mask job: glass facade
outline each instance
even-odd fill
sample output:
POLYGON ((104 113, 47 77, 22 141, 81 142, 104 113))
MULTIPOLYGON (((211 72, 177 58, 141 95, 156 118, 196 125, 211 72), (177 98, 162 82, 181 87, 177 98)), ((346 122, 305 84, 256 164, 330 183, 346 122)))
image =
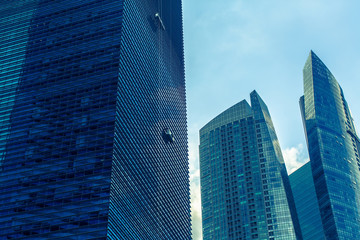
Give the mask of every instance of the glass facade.
POLYGON ((251 94, 251 106, 244 100, 228 109, 213 119, 200 130, 200 170, 202 205, 203 236, 205 240, 212 239, 216 240, 225 239, 297 239, 301 239, 300 227, 295 230, 292 217, 296 219, 296 208, 291 208, 295 211, 292 216, 288 202, 293 199, 281 151, 268 109, 258 94, 254 90, 251 94))
POLYGON ((311 51, 306 63, 303 71, 304 77, 304 96, 300 99, 300 103, 306 135, 310 159, 313 178, 324 232, 326 239, 360 239, 360 162, 358 150, 359 148, 359 139, 356 133, 350 111, 342 90, 335 78, 321 60, 311 51))
POLYGON ((181 1, 99 0, 69 1, 25 0, 21 1, 7 1, 0 5, 0 25, 4 30, 0 35, 0 96, 1 100, 0 173, 0 239, 191 239, 187 144, 187 134, 181 1), (163 130, 171 132, 172 142, 164 141, 163 130))
POLYGON ((302 235, 304 240, 324 240, 325 238, 321 221, 320 213, 318 204, 312 175, 310 161, 303 166, 291 174, 289 177, 293 194, 295 200, 296 208, 301 229, 302 235))

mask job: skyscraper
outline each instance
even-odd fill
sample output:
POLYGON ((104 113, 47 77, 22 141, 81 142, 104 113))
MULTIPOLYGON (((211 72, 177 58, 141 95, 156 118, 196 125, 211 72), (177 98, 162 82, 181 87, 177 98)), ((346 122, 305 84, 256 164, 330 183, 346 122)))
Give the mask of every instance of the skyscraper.
POLYGON ((20 1, 1 1, 0 8, 0 70, 1 125, 0 150, 0 239, 14 239, 21 238, 44 239, 191 239, 185 91, 181 1, 101 0, 62 0, 58 1, 40 0, 24 0, 20 1))
POLYGON ((291 210, 295 210, 295 207, 289 207, 289 203, 293 200, 287 173, 273 124, 267 107, 258 94, 254 91, 250 94, 251 100, 251 106, 244 100, 229 108, 205 125, 200 131, 200 171, 202 206, 203 236, 205 240, 214 239, 296 239, 295 229, 301 240, 296 214, 291 215, 291 210), (292 220, 294 216, 294 225, 292 220))
POLYGON ((315 190, 313 179, 312 175, 310 161, 303 166, 291 174, 289 178, 291 185, 299 221, 299 224, 301 228, 302 236, 304 240, 324 240, 325 238, 321 220, 320 213, 315 190))
POLYGON ((355 131, 355 129, 348 105, 344 97, 344 94, 340 86, 332 74, 320 59, 311 51, 306 63, 303 71, 304 79, 304 95, 300 100, 300 106, 303 118, 313 177, 323 227, 326 239, 360 239, 360 173, 359 144, 359 139, 355 131))

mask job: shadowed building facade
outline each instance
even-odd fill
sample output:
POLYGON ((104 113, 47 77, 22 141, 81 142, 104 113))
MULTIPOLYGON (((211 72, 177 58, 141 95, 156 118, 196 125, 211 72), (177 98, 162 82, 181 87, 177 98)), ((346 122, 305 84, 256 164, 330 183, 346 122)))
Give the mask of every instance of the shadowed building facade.
POLYGON ((24 0, 20 1, 0 1, 0 84, 1 111, 0 162, 0 239, 191 239, 187 144, 187 134, 181 1, 135 0, 93 0, 73 1, 24 0))
POLYGON ((319 208, 316 195, 313 179, 310 161, 303 166, 291 174, 290 174, 289 178, 293 194, 297 212, 302 234, 304 240, 324 240, 325 238, 322 225, 319 208))
POLYGON ((288 177, 280 148, 272 121, 267 107, 258 94, 254 90, 251 94, 251 106, 244 100, 226 110, 208 123, 200 131, 200 171, 202 206, 203 236, 205 240, 212 239, 216 240, 225 239, 296 239, 295 224, 299 240, 301 238, 288 177), (294 219, 293 225, 292 215, 294 219))
POLYGON ((307 60, 303 71, 304 81, 304 96, 300 98, 300 107, 302 113, 315 188, 324 232, 327 239, 360 239, 360 162, 358 150, 359 148, 359 139, 356 133, 349 107, 345 99, 344 94, 340 86, 332 74, 320 59, 311 51, 307 60))

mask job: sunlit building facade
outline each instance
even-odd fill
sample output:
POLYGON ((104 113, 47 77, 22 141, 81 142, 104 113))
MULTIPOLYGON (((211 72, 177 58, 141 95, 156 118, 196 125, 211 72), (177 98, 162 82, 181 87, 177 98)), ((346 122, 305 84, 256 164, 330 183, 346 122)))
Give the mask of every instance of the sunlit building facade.
POLYGON ((301 239, 301 233, 299 229, 289 181, 279 144, 269 112, 266 105, 254 90, 251 94, 251 106, 244 100, 227 109, 204 126, 200 131, 200 171, 202 206, 203 239, 207 240, 236 239, 301 239))
POLYGON ((1 101, 0 128, 0 239, 191 239, 185 89, 181 1, 101 0, 64 1, 35 0, 0 1, 0 95, 1 101))
POLYGON ((332 74, 321 60, 311 51, 307 60, 303 71, 304 79, 304 95, 300 100, 300 106, 303 118, 315 189, 323 228, 326 239, 360 239, 360 169, 359 146, 359 139, 356 132, 351 114, 343 92, 340 86, 332 74))

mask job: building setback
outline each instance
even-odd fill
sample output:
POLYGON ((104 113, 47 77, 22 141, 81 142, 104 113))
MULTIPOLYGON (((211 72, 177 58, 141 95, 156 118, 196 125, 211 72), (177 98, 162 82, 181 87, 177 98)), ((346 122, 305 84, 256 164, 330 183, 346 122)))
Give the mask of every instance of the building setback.
POLYGON ((293 194, 297 212, 302 234, 304 240, 324 240, 325 238, 321 221, 320 213, 318 204, 312 175, 310 161, 303 166, 291 174, 290 174, 289 178, 292 189, 293 194))
POLYGON ((350 111, 342 90, 340 86, 332 74, 320 59, 311 51, 307 60, 303 71, 304 81, 304 95, 300 100, 300 106, 303 118, 313 177, 323 228, 326 239, 360 239, 360 173, 359 144, 359 139, 356 133, 350 111))
POLYGON ((185 89, 181 1, 129 0, 90 0, 74 1, 24 0, 20 1, 2 1, 0 8, 0 83, 1 114, 0 159, 0 239, 191 239, 185 89))
POLYGON ((212 239, 296 239, 296 229, 298 239, 301 239, 301 234, 297 219, 290 186, 282 155, 273 124, 267 107, 258 94, 254 90, 251 94, 251 106, 244 100, 229 108, 205 125, 200 131, 200 170, 202 205, 203 237, 205 240, 212 239), (292 219, 291 210, 293 211, 294 225, 292 219))

